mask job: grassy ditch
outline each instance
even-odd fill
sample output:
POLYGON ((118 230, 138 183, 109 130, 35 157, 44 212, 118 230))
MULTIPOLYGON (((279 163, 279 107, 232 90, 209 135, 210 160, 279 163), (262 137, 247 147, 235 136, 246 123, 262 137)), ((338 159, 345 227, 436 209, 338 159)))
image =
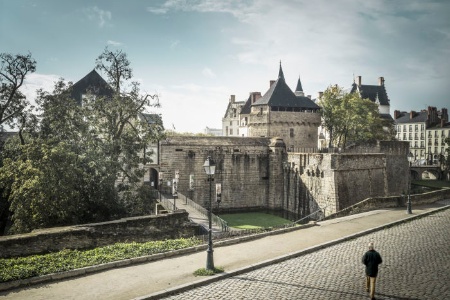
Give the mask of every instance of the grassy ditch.
POLYGON ((160 241, 152 241, 144 243, 118 243, 111 245, 88 250, 65 250, 58 252, 40 255, 34 255, 26 257, 18 257, 14 258, 0 259, 0 282, 4 282, 34 277, 54 273, 62 272, 85 267, 126 259, 166 252, 190 247, 198 245, 202 243, 198 238, 190 238, 188 239, 180 239, 160 241))
POLYGON ((450 188, 450 181, 440 180, 414 180, 413 179, 412 184, 419 186, 423 186, 432 188, 436 188, 440 189, 445 188, 450 188))
POLYGON ((281 226, 293 223, 286 219, 273 215, 265 213, 255 212, 250 213, 242 213, 224 214, 219 216, 227 222, 228 226, 235 228, 242 229, 261 229, 265 228, 281 226))

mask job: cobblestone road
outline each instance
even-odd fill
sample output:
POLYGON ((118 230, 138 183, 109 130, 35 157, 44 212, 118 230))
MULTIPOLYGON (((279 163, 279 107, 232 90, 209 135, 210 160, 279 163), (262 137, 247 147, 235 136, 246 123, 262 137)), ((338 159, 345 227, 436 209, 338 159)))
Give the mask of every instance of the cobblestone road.
POLYGON ((377 281, 376 299, 421 299, 425 300, 440 299, 450 299, 450 208, 440 212, 380 231, 306 255, 224 280, 179 294, 165 299, 215 299, 256 299, 368 299, 364 284, 364 267, 360 260, 366 249, 369 241, 373 241, 383 260, 377 281))

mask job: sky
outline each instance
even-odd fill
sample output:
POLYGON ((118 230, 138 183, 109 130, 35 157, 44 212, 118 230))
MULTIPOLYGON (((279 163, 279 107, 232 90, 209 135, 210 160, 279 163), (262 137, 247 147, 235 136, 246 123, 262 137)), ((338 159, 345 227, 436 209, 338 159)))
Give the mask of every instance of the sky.
POLYGON ((270 80, 277 80, 280 61, 287 83, 293 91, 300 76, 305 94, 316 98, 319 92, 334 84, 349 89, 356 76, 362 76, 362 83, 376 85, 379 77, 384 77, 393 115, 394 110, 417 111, 433 106, 450 108, 450 98, 447 88, 450 84, 450 1, 412 0, 279 0, 151 0, 147 1, 89 0, 66 1, 58 0, 0 0, 0 52, 25 54, 30 52, 37 63, 37 71, 28 76, 22 91, 32 100, 38 87, 50 91, 58 78, 76 82, 95 68, 95 60, 107 46, 109 50, 121 50, 126 53, 133 69, 133 80, 140 82, 142 93, 159 94, 161 107, 148 110, 162 115, 165 128, 183 132, 201 133, 206 128, 220 128, 231 95, 236 95, 237 102, 247 100, 250 92, 260 91, 263 95, 268 89, 270 80))

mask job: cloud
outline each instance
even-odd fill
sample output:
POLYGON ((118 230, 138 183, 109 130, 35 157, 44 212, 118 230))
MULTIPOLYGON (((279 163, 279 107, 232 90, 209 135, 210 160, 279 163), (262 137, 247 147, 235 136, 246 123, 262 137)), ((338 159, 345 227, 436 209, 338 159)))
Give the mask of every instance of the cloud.
POLYGON ((175 40, 171 41, 170 45, 170 49, 172 50, 176 48, 177 48, 180 43, 180 41, 178 40, 175 40))
POLYGON ((115 41, 111 40, 108 40, 107 43, 109 45, 119 47, 117 46, 121 46, 124 45, 120 42, 115 41))
POLYGON ((101 29, 105 26, 110 25, 112 24, 110 22, 112 18, 112 14, 110 11, 104 10, 101 9, 96 6, 92 7, 88 7, 83 10, 88 19, 92 21, 96 21, 101 29))
POLYGON ((210 78, 215 78, 216 76, 216 75, 210 68, 206 67, 202 70, 202 73, 205 77, 210 78))
POLYGON ((179 11, 190 12, 194 11, 201 12, 215 12, 228 13, 243 21, 249 16, 253 14, 253 10, 255 6, 252 1, 248 1, 230 0, 226 1, 204 0, 166 0, 162 5, 158 6, 147 7, 147 11, 156 14, 165 14, 171 11, 179 11))

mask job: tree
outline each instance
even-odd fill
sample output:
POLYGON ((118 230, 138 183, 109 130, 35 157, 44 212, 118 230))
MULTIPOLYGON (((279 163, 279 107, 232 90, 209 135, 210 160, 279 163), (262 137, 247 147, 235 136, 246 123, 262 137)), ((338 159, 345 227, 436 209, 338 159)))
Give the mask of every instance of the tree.
POLYGON ((321 107, 322 119, 322 124, 324 128, 328 131, 330 137, 329 142, 329 147, 332 147, 334 139, 334 128, 339 126, 341 122, 341 114, 339 113, 343 92, 339 86, 335 85, 333 86, 329 86, 324 92, 322 96, 319 101, 319 106, 321 107))
POLYGON ((377 104, 368 99, 362 99, 358 93, 345 93, 339 86, 335 85, 328 88, 321 97, 319 104, 322 109, 322 124, 330 134, 329 146, 334 145, 344 148, 350 143, 359 143, 372 141, 382 139, 386 139, 391 140, 393 132, 389 132, 384 129, 384 123, 379 114, 377 104))
POLYGON ((450 138, 446 138, 445 141, 447 147, 445 150, 445 154, 441 154, 439 158, 443 177, 446 180, 450 180, 450 138))
POLYGON ((157 96, 140 94, 139 84, 134 82, 127 85, 127 81, 132 75, 130 64, 125 54, 120 51, 112 52, 106 49, 97 61, 98 68, 105 71, 114 89, 112 95, 103 96, 96 93, 95 86, 83 99, 83 105, 79 106, 71 97, 71 83, 66 83, 62 80, 56 82, 53 92, 38 91, 36 101, 41 112, 39 124, 24 120, 23 124, 28 124, 20 138, 11 139, 2 153, 3 163, 0 167, 0 187, 9 204, 10 214, 13 225, 10 232, 25 232, 37 228, 108 220, 126 215, 148 213, 149 193, 140 183, 144 172, 143 165, 148 162, 147 144, 163 137, 163 126, 160 118, 152 119, 150 114, 145 113, 146 109, 159 104, 149 102, 153 99, 157 100, 157 96))
POLYGON ((27 75, 27 74, 35 72, 36 68, 36 62, 32 57, 30 53, 26 55, 18 54, 14 55, 6 53, 0 53, 0 128, 3 124, 13 125, 14 119, 19 117, 19 116, 29 104, 24 95, 19 90, 23 83, 27 75))
POLYGON ((163 126, 160 118, 155 118, 149 122, 145 115, 147 108, 159 106, 158 95, 141 95, 139 82, 126 83, 132 76, 132 69, 125 53, 119 50, 114 52, 106 48, 96 61, 96 68, 106 73, 110 84, 114 87, 114 93, 112 97, 88 97, 85 107, 86 111, 85 115, 89 117, 89 121, 97 131, 97 135, 102 144, 105 153, 110 159, 114 169, 122 174, 125 181, 130 184, 136 182, 143 174, 142 165, 148 162, 149 155, 143 155, 148 144, 160 140, 163 136, 163 126))

